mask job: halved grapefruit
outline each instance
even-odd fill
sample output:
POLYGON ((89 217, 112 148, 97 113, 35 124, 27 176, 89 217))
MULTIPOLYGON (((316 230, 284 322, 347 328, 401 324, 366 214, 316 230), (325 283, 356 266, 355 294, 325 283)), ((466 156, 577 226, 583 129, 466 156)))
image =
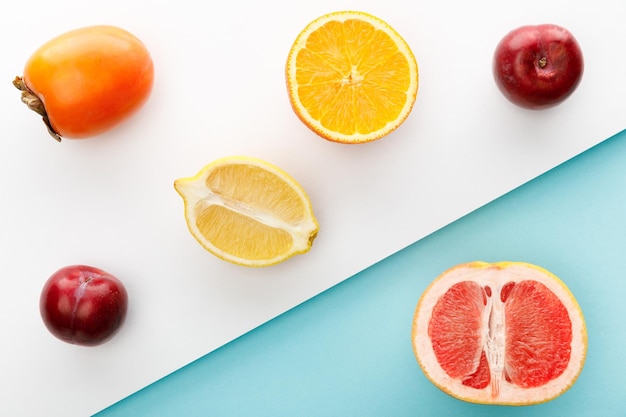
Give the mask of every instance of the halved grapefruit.
POLYGON ((519 405, 542 403, 555 398, 571 387, 582 370, 587 352, 587 335, 585 321, 578 303, 564 283, 550 272, 538 266, 522 262, 471 262, 456 266, 444 272, 425 290, 418 303, 413 320, 412 337, 414 352, 418 362, 428 379, 437 387, 456 398, 473 403, 519 405))

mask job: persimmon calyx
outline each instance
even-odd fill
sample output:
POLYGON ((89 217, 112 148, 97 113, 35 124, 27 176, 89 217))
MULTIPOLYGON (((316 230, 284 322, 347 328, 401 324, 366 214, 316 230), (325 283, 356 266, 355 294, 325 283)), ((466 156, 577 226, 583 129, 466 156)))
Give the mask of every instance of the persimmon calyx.
POLYGON ((26 85, 21 77, 17 76, 13 81, 13 85, 19 90, 21 91, 21 101, 31 110, 42 116, 43 121, 46 126, 49 133, 56 141, 61 142, 61 137, 58 132, 55 131, 51 124, 43 103, 26 85))

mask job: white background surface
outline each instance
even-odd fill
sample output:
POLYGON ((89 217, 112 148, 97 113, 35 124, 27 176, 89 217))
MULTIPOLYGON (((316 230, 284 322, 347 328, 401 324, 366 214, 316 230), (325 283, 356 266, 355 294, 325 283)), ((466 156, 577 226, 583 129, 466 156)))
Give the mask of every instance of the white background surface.
POLYGON ((218 347, 625 128, 625 81, 626 3, 619 1, 528 0, 519 4, 456 0, 410 3, 399 1, 317 1, 307 3, 275 0, 213 3, 112 0, 93 3, 66 0, 33 2, 7 2, 0 16, 2 63, 0 67, 0 168, 2 187, 0 262, 3 295, 0 310, 0 414, 14 416, 84 416, 98 411, 218 347), (374 14, 390 23, 410 44, 420 67, 420 87, 413 113, 396 132, 374 143, 352 146, 330 143, 314 135, 295 117, 288 103, 283 68, 291 43, 308 22, 327 12, 353 8, 374 14), (33 51, 45 41, 72 28, 103 23, 121 26, 142 39, 152 53, 156 70, 155 88, 147 105, 131 121, 96 139, 57 143, 49 138, 37 115, 27 110, 11 83, 33 51), (285 169, 300 182, 311 198, 321 231, 311 251, 272 268, 250 269, 225 263, 204 251, 189 234, 184 223, 182 201, 172 187, 175 178, 192 175, 213 159, 236 153, 263 158, 285 169), (491 55, 503 34, 520 25, 549 22, 564 25, 576 35, 585 56, 586 70, 577 92, 557 108, 534 113, 509 104, 496 89, 491 74, 491 55), (127 323, 113 340, 96 348, 77 347, 58 341, 45 330, 38 312, 39 293, 46 279, 60 267, 78 262, 104 268, 124 281, 131 297, 127 323))

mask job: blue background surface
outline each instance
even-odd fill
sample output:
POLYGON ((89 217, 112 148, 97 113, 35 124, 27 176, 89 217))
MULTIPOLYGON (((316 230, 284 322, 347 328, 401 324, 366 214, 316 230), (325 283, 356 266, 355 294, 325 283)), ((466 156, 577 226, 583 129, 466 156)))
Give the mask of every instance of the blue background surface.
POLYGON ((623 352, 626 341, 626 154, 626 130, 617 135, 332 288, 99 413, 98 417, 129 416, 427 416, 581 416, 626 416, 626 363, 623 352), (569 287, 583 309, 588 328, 589 346, 586 364, 576 384, 559 398, 544 404, 521 407, 486 406, 461 402, 441 392, 425 378, 414 357, 410 338, 413 313, 418 299, 429 283, 450 266, 473 260, 494 261, 524 261, 539 265, 558 275, 569 287))

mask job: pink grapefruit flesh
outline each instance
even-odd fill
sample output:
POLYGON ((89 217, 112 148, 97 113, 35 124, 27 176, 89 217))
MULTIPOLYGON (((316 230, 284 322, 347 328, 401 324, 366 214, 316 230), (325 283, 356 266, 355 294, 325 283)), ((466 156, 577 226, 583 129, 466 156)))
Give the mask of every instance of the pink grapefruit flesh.
POLYGON ((413 322, 413 346, 416 357, 425 374, 434 384, 447 393, 462 400, 479 403, 520 405, 542 403, 561 395, 574 383, 583 367, 587 345, 587 335, 583 315, 573 295, 561 280, 543 268, 523 262, 503 262, 497 263, 473 262, 456 266, 443 273, 426 289, 417 306, 413 322))

